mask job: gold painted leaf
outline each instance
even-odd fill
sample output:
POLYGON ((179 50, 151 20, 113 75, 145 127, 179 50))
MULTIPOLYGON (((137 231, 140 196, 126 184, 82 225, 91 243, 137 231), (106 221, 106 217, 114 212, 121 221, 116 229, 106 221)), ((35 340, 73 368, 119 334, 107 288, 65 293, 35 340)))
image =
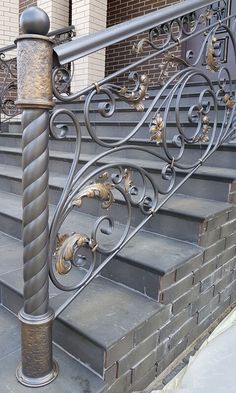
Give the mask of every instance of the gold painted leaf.
POLYGON ((90 239, 85 235, 77 233, 75 233, 70 236, 68 234, 64 235, 59 235, 61 240, 60 239, 60 247, 57 249, 56 254, 56 270, 59 274, 64 275, 68 273, 71 269, 72 265, 71 261, 73 260, 75 250, 84 246, 90 244, 90 239))
POLYGON ((72 203, 72 205, 78 207, 79 209, 82 205, 84 197, 85 198, 98 199, 103 202, 102 203, 101 207, 105 209, 109 208, 112 204, 114 201, 114 197, 112 192, 113 186, 112 184, 108 183, 103 183, 97 182, 89 185, 84 188, 77 194, 72 203))

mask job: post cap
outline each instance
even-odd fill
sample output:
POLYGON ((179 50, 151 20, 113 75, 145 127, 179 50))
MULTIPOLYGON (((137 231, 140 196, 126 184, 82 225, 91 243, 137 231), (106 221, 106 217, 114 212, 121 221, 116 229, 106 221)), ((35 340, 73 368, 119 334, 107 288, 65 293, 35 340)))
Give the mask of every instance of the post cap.
POLYGON ((25 34, 47 35, 48 32, 50 27, 50 21, 48 16, 46 12, 40 8, 35 6, 30 6, 24 10, 20 18, 20 26, 24 34, 25 34))

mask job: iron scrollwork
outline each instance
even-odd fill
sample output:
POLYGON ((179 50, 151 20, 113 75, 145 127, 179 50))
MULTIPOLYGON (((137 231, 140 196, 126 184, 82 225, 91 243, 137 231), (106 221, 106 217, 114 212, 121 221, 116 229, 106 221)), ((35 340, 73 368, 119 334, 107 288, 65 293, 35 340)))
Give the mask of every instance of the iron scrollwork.
POLYGON ((5 53, 0 53, 0 71, 3 76, 3 80, 1 84, 0 102, 1 106, 1 111, 5 117, 4 121, 20 113, 15 104, 15 98, 17 87, 17 73, 16 58, 6 59, 5 53))
MULTIPOLYGON (((133 47, 137 54, 145 54, 144 45, 149 45, 154 51, 130 66, 119 71, 116 75, 121 75, 150 59, 162 55, 159 77, 156 82, 158 88, 149 100, 149 81, 146 75, 132 71, 129 78, 130 88, 111 83, 112 75, 86 89, 84 109, 85 127, 93 141, 102 147, 103 151, 78 170, 77 165, 80 155, 82 137, 78 118, 72 112, 59 110, 53 113, 51 119, 51 134, 57 138, 55 121, 56 117, 63 113, 70 117, 75 127, 77 136, 76 150, 70 173, 52 222, 50 238, 50 271, 52 282, 61 289, 68 291, 83 289, 151 218, 179 188, 234 132, 231 126, 235 115, 235 94, 229 69, 221 61, 221 46, 218 42, 217 34, 220 29, 228 36, 236 58, 236 46, 234 36, 228 24, 229 15, 222 19, 222 12, 211 7, 181 17, 151 30, 147 39, 143 39, 133 47), (139 117, 136 125, 128 131, 126 135, 108 141, 98 134, 91 118, 91 112, 106 119, 112 118, 117 108, 117 102, 123 102, 136 110, 139 117), (72 211, 85 209, 88 201, 98 201, 101 208, 98 212, 99 218, 91 223, 89 230, 83 235, 80 229, 70 235, 60 235, 60 248, 57 243, 58 235, 64 222, 72 211), (203 43, 199 53, 187 52, 185 58, 181 58, 170 52, 183 41, 203 35, 203 43), (203 87, 195 99, 195 104, 187 104, 186 112, 181 112, 182 100, 186 99, 186 91, 190 83, 197 79, 203 87), (73 267, 83 269, 82 279, 73 286, 67 286, 59 280, 57 273, 69 273, 73 267), (201 150, 201 157, 197 159, 193 158, 185 159, 186 145, 204 144, 205 148, 201 150), (142 167, 134 157, 134 154, 145 157, 146 162, 155 160, 159 176, 142 167), (112 211, 118 202, 126 211, 121 225, 112 218, 112 211), (83 259, 82 250, 89 251, 91 259, 88 266, 80 263, 83 259), (137 223, 133 224, 134 214, 138 208, 143 218, 137 223), (186 176, 180 184, 177 180, 177 171, 186 171, 186 176), (218 112, 219 106, 224 108, 223 121, 219 122, 218 112), (147 145, 137 143, 137 136, 140 131, 147 145), (177 63, 180 67, 170 74, 168 68, 177 63), (97 102, 96 98, 99 93, 101 98, 96 109, 97 102), (209 70, 214 77, 214 84, 209 74, 209 70), (79 251, 79 262, 75 262, 79 251), (174 124, 171 130, 168 123, 174 124), (54 256, 56 248, 56 263, 54 256), (94 260, 100 261, 97 265, 94 260)), ((54 92, 57 98, 68 103, 82 96, 85 91, 67 95, 59 95, 54 81, 54 92)), ((55 70, 54 78, 59 71, 55 70)))

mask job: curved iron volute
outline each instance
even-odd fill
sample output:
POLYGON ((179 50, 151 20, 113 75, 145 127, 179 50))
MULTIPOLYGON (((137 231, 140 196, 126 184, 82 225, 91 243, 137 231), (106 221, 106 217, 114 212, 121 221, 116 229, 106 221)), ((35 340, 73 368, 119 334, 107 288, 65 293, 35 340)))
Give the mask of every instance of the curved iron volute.
POLYGON ((49 300, 48 251, 48 178, 49 152, 48 148, 49 136, 49 109, 53 107, 52 94, 52 41, 45 36, 48 32, 50 24, 48 16, 44 11, 37 7, 29 7, 23 12, 20 22, 23 33, 16 41, 17 45, 17 63, 18 89, 17 106, 23 110, 22 118, 23 138, 23 206, 24 286, 24 307, 19 314, 22 327, 22 362, 17 371, 18 381, 27 386, 42 386, 52 381, 57 376, 57 367, 52 358, 52 322, 55 316, 48 306, 49 300))

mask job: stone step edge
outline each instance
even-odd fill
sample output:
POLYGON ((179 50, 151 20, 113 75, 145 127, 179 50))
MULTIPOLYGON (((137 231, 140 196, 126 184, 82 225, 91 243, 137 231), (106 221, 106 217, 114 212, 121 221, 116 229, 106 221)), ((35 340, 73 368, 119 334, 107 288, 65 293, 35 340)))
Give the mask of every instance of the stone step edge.
MULTIPOLYGON (((149 140, 145 140, 141 138, 134 138, 134 139, 127 141, 126 144, 138 144, 143 145, 145 141, 145 146, 147 145, 154 148, 157 147, 155 143, 149 140)), ((202 142, 204 143, 185 144, 185 149, 190 150, 197 150, 204 149, 204 150, 208 147, 208 143, 202 142)), ((52 138, 49 140, 52 142, 58 142, 58 144, 67 142, 71 142, 76 143, 76 137, 72 134, 66 136, 66 138, 61 140, 57 140, 52 138)), ((236 150, 236 144, 223 143, 216 151, 232 151, 236 150)), ((22 139, 22 133, 0 132, 0 138, 3 137, 11 138, 22 139)), ((101 141, 111 142, 115 142, 120 140, 120 138, 114 137, 104 137, 100 138, 101 141)), ((82 136, 82 142, 91 143, 97 143, 89 136, 82 136)), ((178 149, 178 147, 170 140, 166 142, 168 146, 174 149, 178 149)), ((214 146, 214 143, 211 145, 214 146)), ((4 146, 7 147, 9 146, 4 146)))
MULTIPOLYGON (((187 196, 184 194, 176 193, 171 199, 171 200, 166 202, 159 212, 162 214, 177 217, 181 217, 185 219, 190 217, 193 221, 201 222, 212 217, 221 212, 225 211, 231 207, 230 203, 211 200, 213 204, 216 203, 221 206, 217 213, 211 214, 207 214, 203 215, 201 214, 197 215, 194 211, 186 206, 187 211, 182 211, 174 206, 169 207, 169 205, 173 203, 173 200, 177 198, 190 199, 197 202, 202 205, 206 204, 210 200, 208 199, 191 196, 187 196)), ((7 174, 2 167, 6 166, 6 169, 10 165, 0 165, 0 177, 4 178, 21 182, 21 176, 16 173, 15 175, 11 174, 7 174)), ((59 182, 54 180, 53 175, 49 181, 49 188, 61 191, 63 190, 63 186, 59 185, 59 182)), ((121 205, 125 204, 125 202, 120 196, 116 194, 114 203, 121 205)), ((134 206, 134 210, 139 208, 134 206)), ((62 177, 63 181, 66 177, 62 177)), ((9 192, 5 192, 8 194, 9 192)), ((13 166, 10 167, 14 168, 13 166)))
MULTIPOLYGON (((236 178, 236 169, 216 167, 208 166, 203 164, 191 177, 197 178, 208 177, 216 180, 220 180, 224 182, 228 182, 228 180, 234 181, 236 178), (212 168, 215 171, 212 174, 212 168)), ((127 166, 132 165, 132 163, 136 163, 143 168, 152 172, 159 173, 163 166, 162 161, 157 161, 154 166, 152 161, 148 160, 142 160, 142 165, 140 165, 140 161, 134 159, 130 159, 126 158, 127 166)), ((55 151, 57 150, 50 150, 50 158, 63 161, 72 162, 74 155, 74 153, 55 151)), ((11 147, 7 147, 0 146, 0 152, 21 156, 23 151, 19 148, 11 147)), ((116 163, 116 165, 122 164, 121 158, 118 157, 111 160, 101 160, 94 165, 101 166, 108 163, 116 163)), ((89 162, 90 160, 94 158, 94 154, 84 154, 80 156, 80 164, 89 162)), ((183 176, 190 172, 187 170, 175 168, 178 175, 183 176)))

